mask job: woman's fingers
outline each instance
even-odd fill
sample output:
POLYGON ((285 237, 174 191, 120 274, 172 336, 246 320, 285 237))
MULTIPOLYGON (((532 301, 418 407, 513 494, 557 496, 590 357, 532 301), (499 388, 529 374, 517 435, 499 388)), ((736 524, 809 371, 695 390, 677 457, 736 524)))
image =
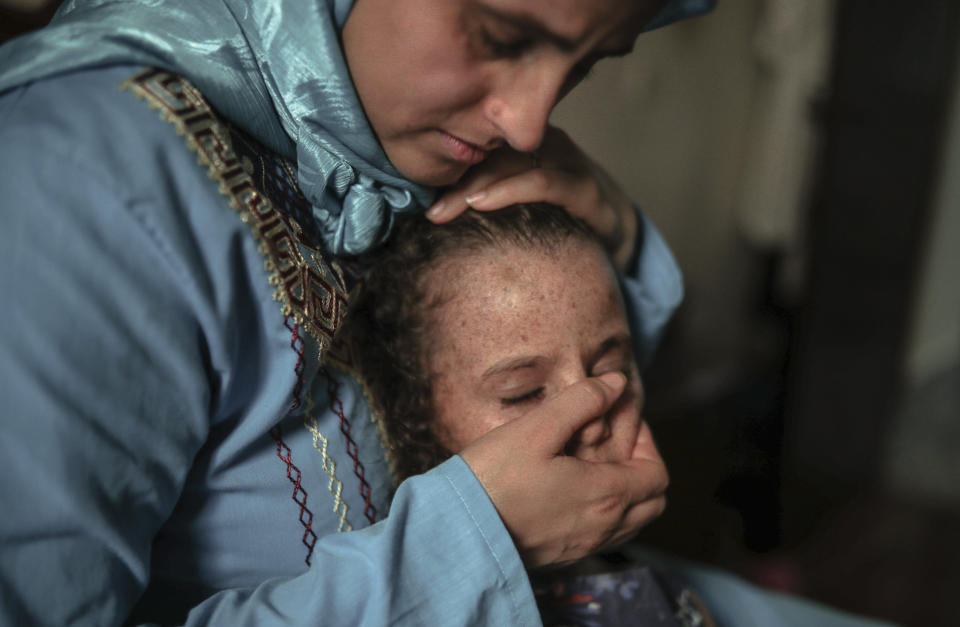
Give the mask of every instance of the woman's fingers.
POLYGON ((662 513, 666 505, 665 493, 669 483, 669 476, 663 462, 658 459, 631 460, 625 463, 593 463, 588 472, 581 471, 581 477, 590 484, 593 494, 593 504, 585 511, 595 519, 594 527, 604 530, 591 544, 590 553, 611 548, 632 538, 646 525, 662 513))
POLYGON ((597 547, 597 551, 609 550, 631 540, 648 524, 660 516, 666 508, 667 499, 664 493, 660 492, 643 501, 635 503, 627 508, 622 520, 610 536, 608 540, 597 547))
POLYGON ((576 178, 568 172, 541 167, 527 170, 519 174, 499 180, 478 191, 466 196, 465 200, 471 208, 481 211, 492 211, 519 203, 530 203, 543 202, 563 206, 572 205, 567 209, 573 214, 575 209, 570 202, 577 195, 576 178))
MULTIPOLYGON (((507 451, 515 444, 523 449, 527 457, 534 456, 538 458, 548 460, 561 453, 580 428, 607 412, 623 392, 626 385, 626 378, 621 372, 611 372, 575 383, 530 412, 489 432, 469 446, 461 454, 472 468, 469 457, 476 455, 472 449, 481 449, 479 443, 499 439, 503 444, 496 452, 507 451)), ((494 449, 491 445, 482 449, 494 449)))
POLYGON ((504 147, 494 152, 488 160, 472 168, 458 184, 444 192, 427 212, 428 219, 438 223, 450 221, 470 207, 482 211, 493 211, 519 203, 545 202, 562 206, 570 213, 586 221, 599 235, 619 268, 623 270, 632 253, 637 229, 637 220, 632 203, 623 191, 609 175, 578 148, 564 132, 551 126, 536 157, 504 147))
POLYGON ((467 199, 483 193, 492 185, 521 173, 528 171, 533 167, 533 161, 529 155, 518 153, 507 146, 494 152, 488 160, 471 169, 458 184, 446 190, 428 210, 426 214, 427 218, 436 223, 442 223, 450 221, 471 206, 467 199))
POLYGON ((585 379, 563 390, 535 411, 519 419, 524 421, 529 417, 529 437, 535 442, 542 445, 541 452, 554 455, 563 451, 579 429, 606 413, 623 392, 626 384, 626 377, 621 372, 610 372, 594 378, 585 379))
POLYGON ((608 543, 601 548, 611 548, 631 539, 645 526, 662 514, 667 504, 666 491, 669 485, 669 475, 663 462, 658 460, 635 465, 635 471, 634 476, 639 479, 635 482, 640 491, 635 492, 630 504, 627 508, 622 521, 608 543))
POLYGON ((564 207, 569 213, 586 221, 601 237, 605 242, 620 241, 622 218, 611 203, 606 202, 597 183, 584 172, 573 172, 544 166, 537 168, 528 167, 517 173, 517 167, 506 167, 497 171, 484 171, 445 193, 427 212, 427 218, 436 223, 448 222, 469 208, 481 211, 493 211, 521 203, 534 203, 543 202, 564 207))

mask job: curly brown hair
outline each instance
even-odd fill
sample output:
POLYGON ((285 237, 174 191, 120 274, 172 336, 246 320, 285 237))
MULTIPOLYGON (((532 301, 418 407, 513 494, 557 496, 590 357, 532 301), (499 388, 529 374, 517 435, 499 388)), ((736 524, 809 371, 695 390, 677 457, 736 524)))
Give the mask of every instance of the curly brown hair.
POLYGON ((572 240, 590 243, 603 250, 600 240, 586 224, 558 207, 542 204, 515 205, 492 213, 468 211, 448 224, 436 226, 421 215, 398 216, 394 233, 387 245, 377 252, 377 261, 365 274, 363 288, 352 303, 341 333, 350 346, 359 374, 382 412, 397 481, 427 471, 452 455, 435 436, 431 373, 428 366, 432 348, 433 313, 444 301, 438 290, 429 288, 431 271, 448 259, 465 257, 484 250, 507 247, 556 253, 572 240))

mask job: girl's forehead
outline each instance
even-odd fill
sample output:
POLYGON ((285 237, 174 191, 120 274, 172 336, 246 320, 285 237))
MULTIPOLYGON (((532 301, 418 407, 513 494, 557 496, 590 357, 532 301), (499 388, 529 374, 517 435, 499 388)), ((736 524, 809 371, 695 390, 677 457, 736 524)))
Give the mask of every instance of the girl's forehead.
MULTIPOLYGON (((518 243, 502 243, 478 249, 463 249, 452 252, 436 264, 426 279, 430 300, 441 306, 442 314, 460 317, 465 309, 486 307, 492 304, 502 305, 508 297, 526 299, 534 294, 555 300, 575 288, 586 286, 595 288, 605 293, 611 290, 618 291, 613 268, 608 258, 597 243, 571 237, 553 244, 533 243, 525 246, 518 243)), ((491 307, 491 315, 497 307, 491 307)))
POLYGON ((512 248, 500 252, 492 251, 461 257, 438 268, 432 284, 434 307, 427 322, 432 330, 431 346, 427 349, 433 372, 459 371, 471 377, 493 363, 518 354, 543 356, 552 359, 593 351, 602 341, 612 336, 627 336, 629 332, 618 287, 606 256, 587 243, 579 242, 556 251, 512 248))
POLYGON ((592 240, 581 234, 555 234, 541 240, 534 236, 511 238, 506 235, 494 241, 472 243, 466 242, 463 246, 452 247, 440 256, 436 265, 442 272, 457 273, 469 268, 476 267, 487 269, 506 266, 521 269, 530 266, 561 259, 586 255, 598 258, 601 266, 610 263, 600 243, 592 240))

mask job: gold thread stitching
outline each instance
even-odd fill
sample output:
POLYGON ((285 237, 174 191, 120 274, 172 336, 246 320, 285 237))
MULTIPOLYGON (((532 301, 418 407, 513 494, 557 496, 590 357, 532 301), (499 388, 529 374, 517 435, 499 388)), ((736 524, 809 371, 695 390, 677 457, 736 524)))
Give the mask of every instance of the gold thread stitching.
POLYGON ((339 519, 338 532, 352 530, 352 526, 347 519, 348 506, 342 497, 343 484, 336 476, 336 461, 327 454, 328 439, 319 431, 318 422, 312 412, 314 404, 311 392, 307 392, 304 416, 304 425, 313 436, 313 446, 321 454, 323 470, 329 475, 328 489, 334 498, 333 511, 339 519))

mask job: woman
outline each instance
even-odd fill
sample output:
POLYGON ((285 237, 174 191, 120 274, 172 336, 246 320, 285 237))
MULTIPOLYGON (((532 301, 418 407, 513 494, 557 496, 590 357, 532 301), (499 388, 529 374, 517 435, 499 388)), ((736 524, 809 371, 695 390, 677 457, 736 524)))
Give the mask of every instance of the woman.
POLYGON ((546 425, 571 433, 616 401, 625 383, 617 375, 589 380, 509 428, 480 439, 441 467, 409 481, 393 495, 375 432, 347 419, 358 398, 323 366, 350 291, 350 272, 335 257, 361 253, 387 238, 394 214, 430 206, 435 220, 449 219, 470 203, 488 210, 519 200, 553 200, 556 193, 604 232, 624 263, 639 258, 644 272, 632 289, 631 305, 643 312, 645 351, 680 297, 679 277, 653 227, 640 228, 635 252, 626 200, 561 133, 546 129, 548 109, 598 57, 625 51, 639 31, 691 13, 677 2, 483 0, 227 1, 209 2, 78 0, 66 3, 50 27, 0 48, 0 184, 7 227, 0 230, 0 282, 8 299, 0 345, 0 372, 7 409, 3 420, 0 540, 4 623, 128 622, 385 624, 535 624, 538 619, 523 567, 568 560, 631 535, 662 508, 665 473, 636 461, 575 466, 550 441, 538 442, 513 476, 498 475, 513 448, 546 425), (617 507, 590 507, 597 494, 617 507), (521 155, 544 139, 540 157, 521 155))
MULTIPOLYGON (((661 459, 642 415, 643 389, 631 348, 629 328, 615 274, 601 243, 586 225, 560 210, 542 205, 521 205, 490 214, 468 212, 446 227, 432 226, 419 216, 406 216, 368 274, 342 329, 342 341, 351 348, 349 369, 374 400, 374 413, 354 416, 355 423, 373 420, 380 423, 396 481, 427 471, 490 431, 516 420, 581 380, 611 372, 624 373, 628 382, 624 393, 607 413, 582 428, 566 445, 567 453, 588 460, 644 459, 655 466, 661 459)), ((880 626, 878 622, 846 615, 799 599, 764 591, 726 573, 683 563, 630 546, 619 553, 583 560, 566 569, 535 572, 532 576, 545 625, 725 625, 855 627, 880 626)))

